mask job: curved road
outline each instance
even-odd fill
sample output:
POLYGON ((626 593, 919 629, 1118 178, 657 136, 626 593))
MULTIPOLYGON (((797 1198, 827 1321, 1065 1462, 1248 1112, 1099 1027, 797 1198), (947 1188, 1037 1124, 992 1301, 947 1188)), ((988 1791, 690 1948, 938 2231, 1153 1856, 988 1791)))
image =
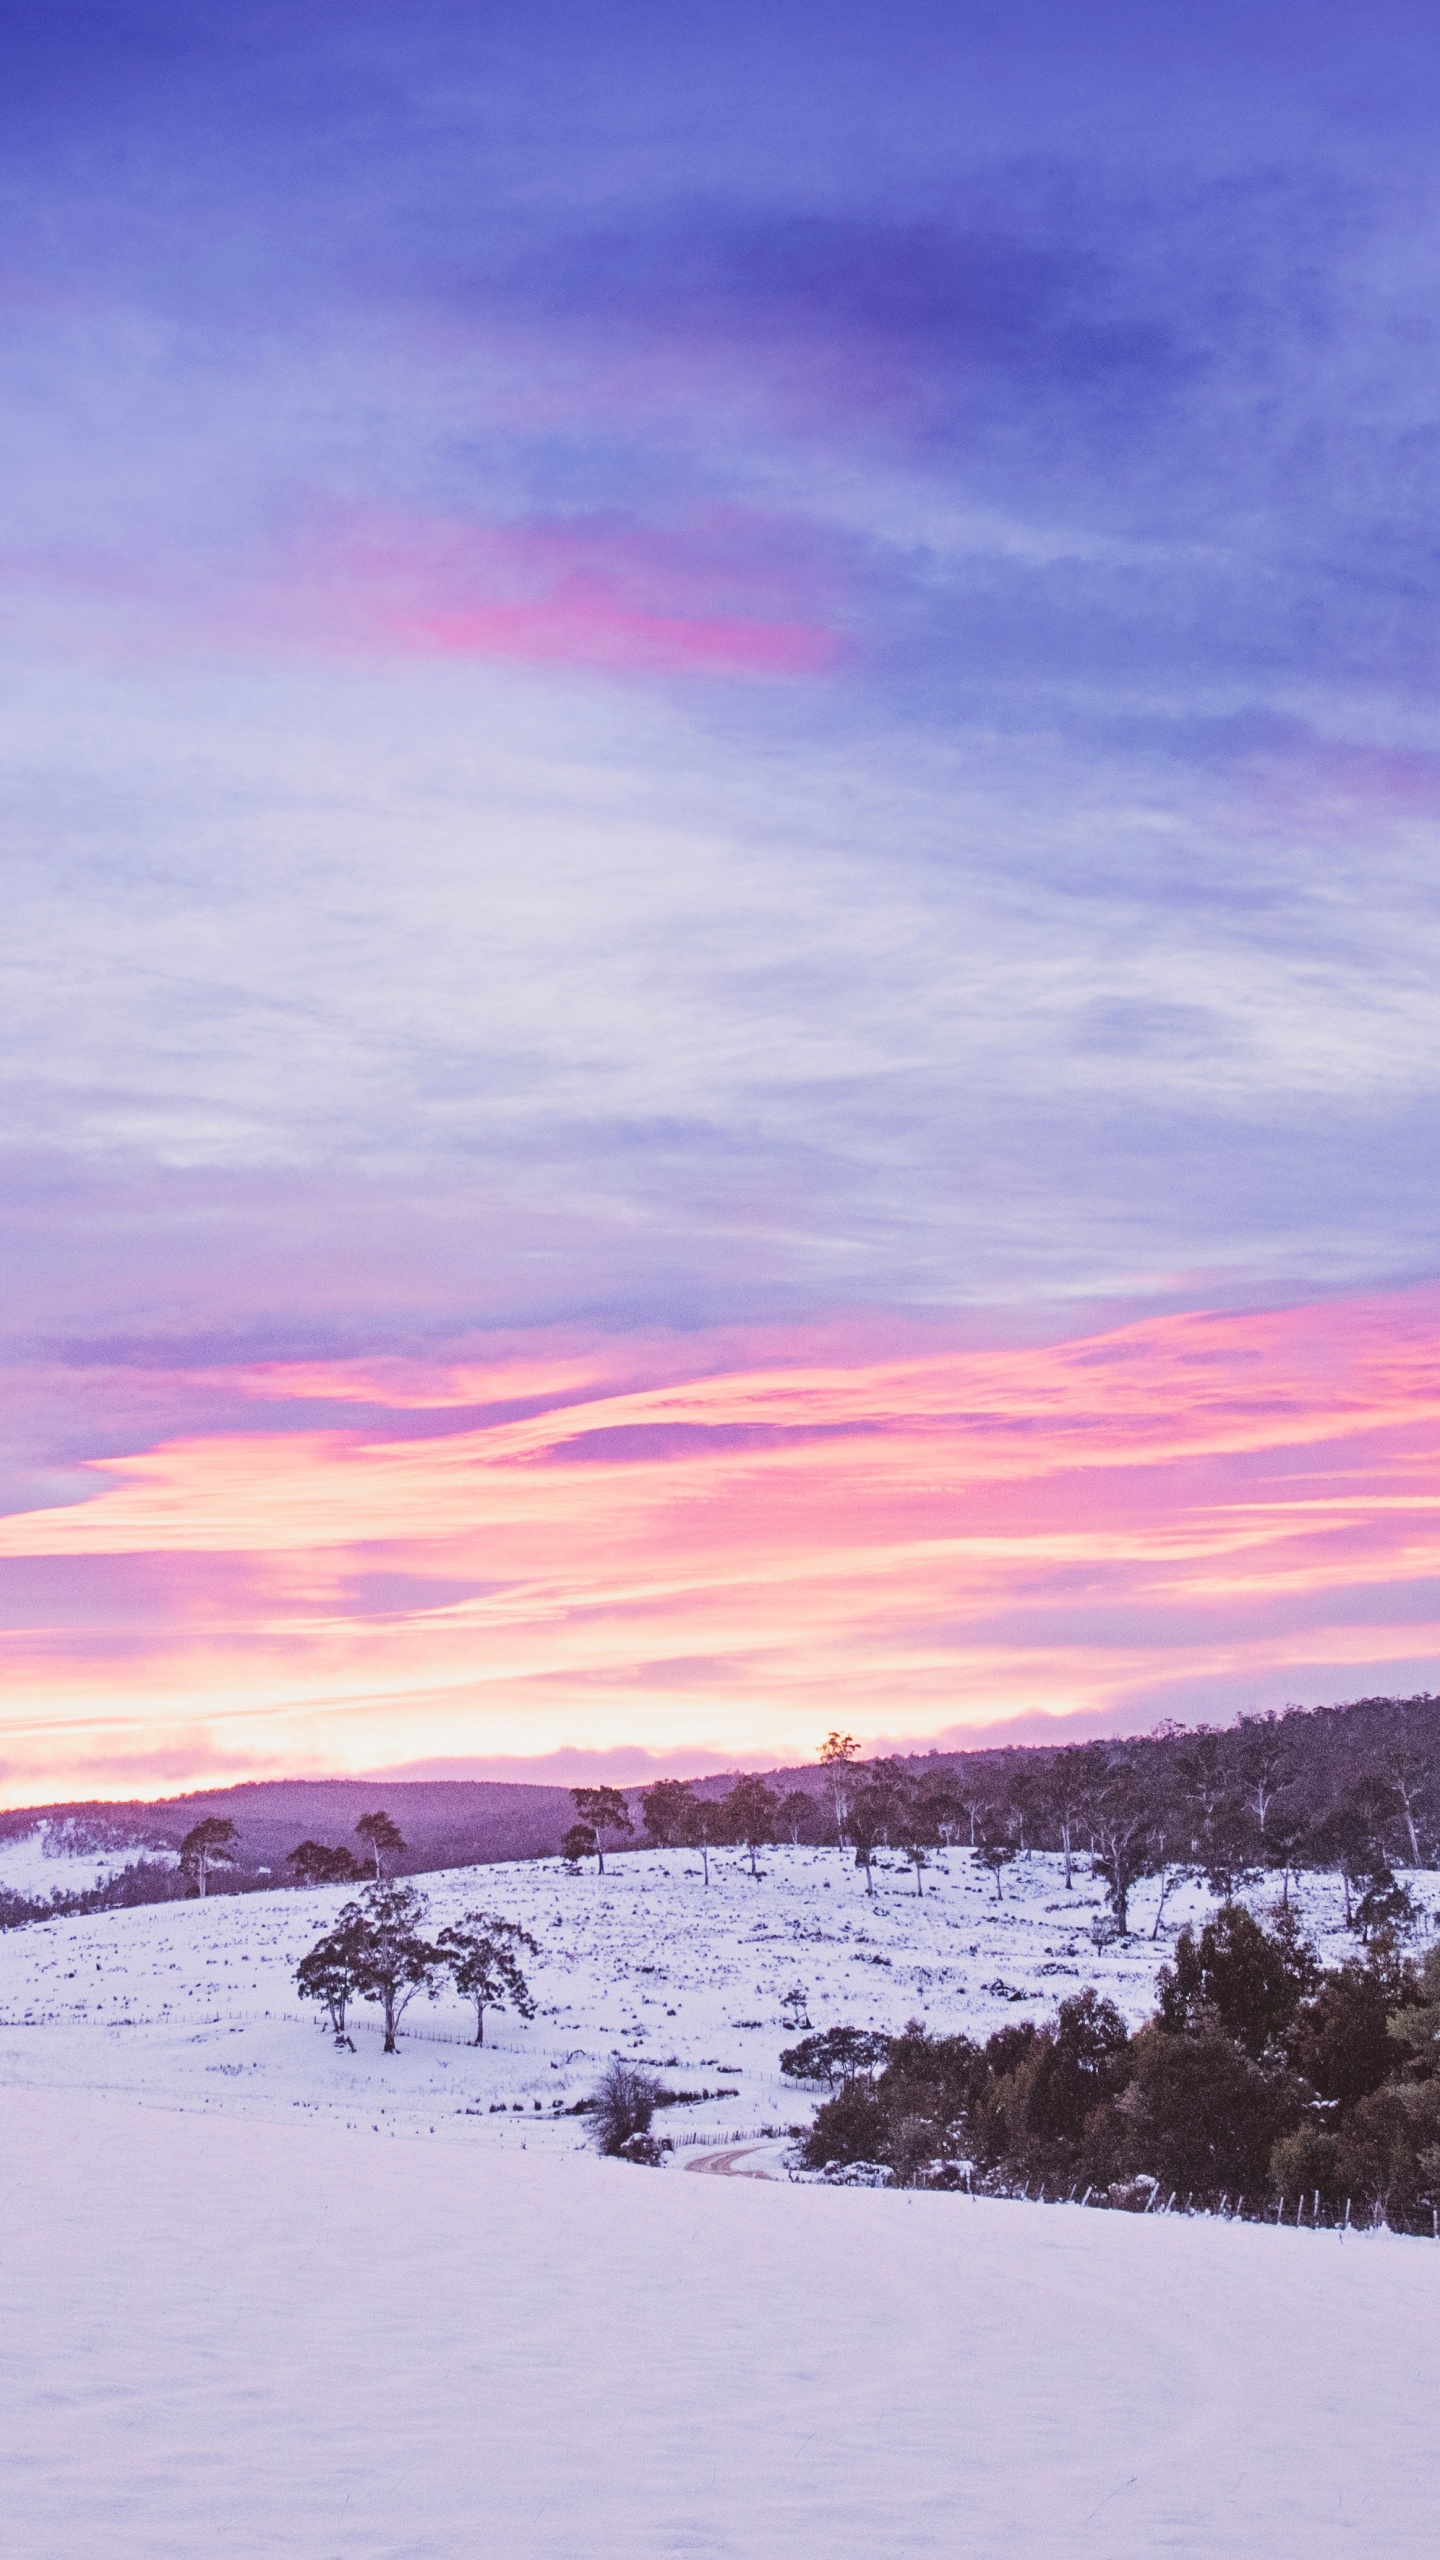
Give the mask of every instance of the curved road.
POLYGON ((775 2146, 771 2141, 749 2143, 696 2157, 683 2165, 688 2172, 727 2176, 736 2176, 774 2180, 775 2171, 764 2167, 741 2165, 757 2154, 773 2150, 775 2146))

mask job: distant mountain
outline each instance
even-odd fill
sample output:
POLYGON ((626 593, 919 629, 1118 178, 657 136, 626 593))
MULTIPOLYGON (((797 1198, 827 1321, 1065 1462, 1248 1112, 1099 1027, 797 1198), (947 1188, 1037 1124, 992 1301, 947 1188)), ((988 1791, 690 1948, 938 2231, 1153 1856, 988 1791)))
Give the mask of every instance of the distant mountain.
MULTIPOLYGON (((1140 1785, 1169 1855, 1245 1863, 1331 1864, 1339 1856, 1419 1865, 1440 1857, 1440 1701, 1425 1693, 1409 1699, 1371 1698, 1340 1706, 1245 1718, 1224 1729, 1163 1727, 1151 1735, 1085 1744, 1016 1745, 906 1756, 899 1765, 913 1780, 949 1780, 960 1789, 971 1824, 1009 1838, 1052 1846, 1056 1819, 1048 1788, 1058 1764, 1080 1762, 1090 1792, 1124 1775, 1140 1785)), ((406 1847, 386 1865, 399 1874, 557 1855, 575 1809, 568 1787, 503 1780, 282 1779, 202 1791, 157 1802, 63 1802, 0 1813, 0 1847, 49 1824, 76 1858, 98 1851, 174 1852, 191 1826, 210 1815, 231 1820, 238 1833, 236 1866, 213 1880, 212 1890, 241 1890, 287 1878, 286 1855, 306 1838, 355 1849, 354 1825, 364 1813, 383 1808, 396 1820, 406 1847)), ((817 1841, 835 1836, 828 1775, 813 1762, 761 1772, 777 1796, 800 1793, 811 1801, 790 1836, 817 1841)), ((118 1899, 184 1890, 174 1873, 147 1869, 118 1899)), ((732 1786, 739 1770, 693 1779, 696 1796, 719 1798, 732 1786)), ((634 1823, 634 1847, 644 1840, 638 1785, 622 1789, 634 1823)))
POLYGON ((393 1871, 411 1873, 558 1853, 562 1833, 575 1815, 570 1793, 559 1787, 483 1781, 385 1782, 345 1779, 282 1779, 207 1790, 159 1801, 51 1803, 0 1814, 0 1842, 30 1833, 42 1822, 66 1828, 78 1850, 132 1846, 137 1853, 178 1848, 188 1829, 208 1816, 234 1821, 238 1836, 237 1864, 231 1882, 252 1882, 266 1871, 283 1881, 287 1853, 307 1838, 359 1850, 353 1827, 361 1815, 381 1807, 393 1816, 407 1845, 404 1853, 387 1862, 393 1871))

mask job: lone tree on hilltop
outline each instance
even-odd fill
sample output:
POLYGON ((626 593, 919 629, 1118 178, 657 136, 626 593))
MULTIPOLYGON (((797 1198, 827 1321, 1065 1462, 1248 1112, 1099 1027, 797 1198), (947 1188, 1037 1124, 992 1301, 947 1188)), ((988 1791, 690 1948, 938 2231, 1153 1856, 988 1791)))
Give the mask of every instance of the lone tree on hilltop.
POLYGON ((485 2008, 509 2007, 526 2020, 534 2017, 536 2005, 520 1967, 517 1950, 523 1949, 533 1955, 540 1953, 537 1941, 523 1927, 496 1916, 473 1910, 440 1932, 436 1943, 449 1968, 457 1990, 475 2004, 477 2021, 476 2046, 482 2045, 485 2008))
POLYGON ((216 1867, 232 1867, 235 1863, 234 1850, 239 1837, 233 1821, 217 1817, 209 1817, 196 1824, 186 1835, 181 1844, 180 1863, 182 1873, 196 1881, 199 1897, 205 1898, 209 1872, 216 1867))
POLYGON ((397 1826, 387 1812, 379 1810, 362 1816, 355 1825, 356 1834, 366 1845, 374 1862, 374 1879, 377 1885, 383 1881, 382 1858, 402 1852, 406 1846, 397 1826))
POLYGON ((632 1836, 634 1828, 622 1791, 612 1786, 576 1787, 571 1792, 579 1823, 590 1827, 594 1834, 594 1851, 597 1857, 597 1873, 604 1874, 603 1833, 608 1830, 632 1836))
POLYGON ((358 1880, 366 1871, 346 1847, 321 1844, 307 1839, 287 1854, 286 1862, 294 1870, 296 1882, 303 1886, 317 1886, 358 1880))
POLYGON ((748 1852, 751 1876, 758 1876, 757 1851, 759 1846, 773 1841, 776 1835, 777 1800, 759 1776, 743 1774, 722 1800, 720 1808, 728 1835, 748 1852))

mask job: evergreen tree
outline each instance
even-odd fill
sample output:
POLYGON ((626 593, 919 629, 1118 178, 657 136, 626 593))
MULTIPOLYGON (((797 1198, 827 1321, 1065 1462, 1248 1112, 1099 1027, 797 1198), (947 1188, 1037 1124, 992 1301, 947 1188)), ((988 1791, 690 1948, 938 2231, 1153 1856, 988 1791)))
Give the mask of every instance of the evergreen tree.
POLYGON ((1158 1978, 1160 2024, 1167 2032, 1201 2033, 1217 2027, 1255 2060, 1278 2056, 1301 2001, 1314 1988, 1319 1975, 1312 1951, 1293 1929, 1267 1932, 1243 1906, 1228 1904, 1206 1921, 1197 1938, 1192 1927, 1181 1930, 1172 1966, 1163 1967, 1158 1978))
POLYGON ((578 1821, 569 1826, 562 1839, 561 1852, 568 1866, 575 1870, 586 1856, 597 1854, 597 1837, 592 1825, 578 1821))
POLYGON ((343 1907, 334 1936, 345 1937, 353 1970, 353 1987, 360 1997, 382 2008, 385 2054, 395 2053, 398 2021, 419 1989, 434 1999, 444 1962, 441 1951, 419 1934, 428 1910, 424 1896, 413 1887, 394 1882, 369 1885, 360 1901, 343 1907))
POLYGON ((477 2020, 476 2047, 482 2045, 485 2009, 508 2006, 527 2021, 535 2015, 535 2005, 519 1963, 518 1950, 539 1955, 538 1942, 523 1927, 494 1915, 473 1910, 440 1931, 436 1944, 448 1966, 458 1992, 474 2002, 477 2020))
POLYGON ((355 1826, 356 1835, 366 1844, 374 1863, 374 1880, 377 1885, 383 1881, 382 1858, 402 1852, 406 1845, 396 1825, 388 1813, 380 1810, 360 1817, 355 1826))
POLYGON ((589 1826, 594 1834, 594 1853, 597 1858, 597 1873, 604 1874, 603 1833, 608 1830, 632 1836, 634 1828, 622 1791, 610 1786, 577 1787, 571 1791, 579 1822, 589 1826))
POLYGON ((722 1800, 721 1807, 725 1831, 731 1839, 743 1846, 749 1855, 752 1876, 758 1876, 757 1849, 775 1839, 777 1806, 775 1797, 758 1776, 741 1776, 722 1800))
POLYGON ((235 1865, 234 1850, 239 1837, 233 1820, 209 1816, 191 1828, 182 1841, 180 1853, 181 1873, 196 1881, 199 1898, 205 1898, 209 1873, 216 1867, 229 1867, 235 1865))
POLYGON ((641 1792, 639 1801, 646 1834, 655 1844, 668 1848, 683 1845, 689 1812, 694 1800, 689 1782, 673 1780, 659 1780, 641 1792))
POLYGON ((300 1960, 295 1977, 301 1999, 312 1999, 324 2005, 337 2046, 346 2042, 345 2026, 348 2003, 359 1991, 363 1943, 363 1924, 355 1906, 349 1906, 349 1913, 300 1960))
POLYGON ((358 1880, 365 1872, 364 1868, 344 1846, 331 1847, 308 1839, 287 1854, 286 1863, 294 1869, 296 1880, 300 1885, 311 1887, 358 1880))

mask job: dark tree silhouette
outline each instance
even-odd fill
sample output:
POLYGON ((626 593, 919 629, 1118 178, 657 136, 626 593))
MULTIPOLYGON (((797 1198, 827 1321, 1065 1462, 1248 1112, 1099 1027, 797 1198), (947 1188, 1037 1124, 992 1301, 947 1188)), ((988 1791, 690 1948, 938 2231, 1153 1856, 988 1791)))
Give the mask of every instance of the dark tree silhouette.
POLYGON ((579 1822, 588 1825, 594 1833, 594 1852, 597 1857, 597 1873, 604 1874, 603 1833, 608 1830, 632 1836, 634 1828, 622 1791, 611 1786, 578 1787, 571 1791, 579 1822))
POLYGON ((752 1877, 758 1875, 757 1848, 774 1840, 776 1831, 777 1801, 760 1777, 742 1775, 721 1801, 721 1810, 725 1831, 730 1838, 745 1848, 749 1856, 752 1877))
POLYGON ((234 1821, 210 1816, 194 1826, 185 1836, 181 1844, 180 1861, 182 1873, 196 1881, 199 1898, 205 1898, 209 1873, 214 1867, 229 1867, 235 1864, 234 1851, 238 1836, 234 1821))
MULTIPOLYGON (((616 2057, 596 2087, 592 2103, 591 2139, 605 2156, 622 2156, 647 2138, 660 2092, 659 2085, 650 2074, 616 2057)), ((658 2150, 650 2145, 646 2156, 659 2159, 658 2150)))
POLYGON ((353 1987, 360 1997, 382 2008, 385 2054, 395 2053, 398 2022, 418 1990, 435 1997, 444 1963, 441 1951, 419 1934, 428 1909, 425 1899, 414 1887, 395 1882, 369 1885, 360 1901, 343 1907, 333 1937, 344 1940, 353 1966, 353 1987))
POLYGON ((329 1846, 307 1839, 287 1854, 286 1863, 293 1868, 297 1883, 304 1886, 318 1886, 358 1880, 366 1872, 362 1864, 343 1846, 329 1846))
POLYGON ((568 1828, 562 1838, 561 1852, 567 1864, 573 1869, 586 1857, 598 1853, 597 1835, 590 1824, 577 1821, 568 1828))
POLYGON ((660 1780, 641 1792, 639 1802, 646 1833, 653 1843, 669 1848, 683 1845, 689 1811, 694 1801, 689 1783, 675 1780, 660 1780))
POLYGON ((436 1944, 449 1968, 457 1990, 475 2004, 477 2022, 476 2047, 483 2044, 485 2010, 508 2006, 524 2019, 534 2018, 535 2005, 518 1960, 519 1949, 538 1956, 538 1942, 523 1927, 494 1915, 473 1911, 440 1931, 436 1944))
POLYGON ((387 1812, 381 1810, 362 1816, 355 1825, 356 1834, 366 1845, 374 1862, 374 1879, 377 1884, 383 1881, 382 1858, 402 1852, 406 1845, 396 1825, 387 1812))
POLYGON ((358 1994, 364 1949, 363 1924, 351 1905, 352 1918, 345 1918, 302 1957, 295 1976, 301 1999, 314 1999, 325 2007, 337 2046, 346 2043, 345 2024, 349 2001, 358 1994))

